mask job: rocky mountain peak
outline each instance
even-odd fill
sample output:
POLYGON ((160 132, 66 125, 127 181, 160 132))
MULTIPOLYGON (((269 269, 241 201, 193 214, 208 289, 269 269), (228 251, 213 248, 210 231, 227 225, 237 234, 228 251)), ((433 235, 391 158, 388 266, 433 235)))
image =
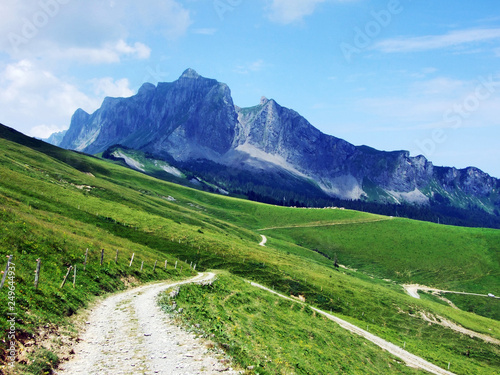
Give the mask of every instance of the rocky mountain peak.
POLYGON ((344 140, 322 133, 294 110, 281 106, 274 100, 262 96, 258 105, 242 109, 234 105, 229 87, 213 79, 202 77, 194 69, 186 69, 177 81, 143 85, 136 96, 129 98, 106 98, 101 108, 92 114, 79 110, 74 114, 70 128, 61 142, 60 146, 90 153, 103 152, 112 145, 119 144, 179 163, 191 170, 198 168, 210 179, 209 171, 214 171, 218 183, 241 190, 242 186, 252 191, 275 192, 288 184, 290 194, 295 194, 297 181, 304 183, 306 196, 315 195, 352 200, 365 200, 386 203, 399 203, 430 204, 434 198, 438 203, 458 207, 478 207, 488 212, 499 212, 500 202, 497 193, 500 189, 500 182, 475 168, 464 170, 434 167, 424 156, 411 157, 408 151, 384 152, 365 146, 355 146, 344 140), (263 173, 271 177, 261 182, 263 173))
POLYGON ((182 74, 180 78, 184 78, 195 79, 202 77, 193 69, 191 68, 187 68, 182 74))
POLYGON ((156 86, 150 83, 144 83, 140 88, 138 91, 137 95, 141 96, 142 95, 146 94, 156 89, 156 86))

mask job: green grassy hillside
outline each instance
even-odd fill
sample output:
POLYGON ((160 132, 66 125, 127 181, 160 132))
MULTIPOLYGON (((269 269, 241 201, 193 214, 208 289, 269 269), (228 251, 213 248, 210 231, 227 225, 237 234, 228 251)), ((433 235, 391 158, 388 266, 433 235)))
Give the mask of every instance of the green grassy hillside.
MULTIPOLYGON (((66 151, 26 137, 7 128, 0 126, 0 256, 14 255, 16 279, 17 338, 21 347, 41 327, 50 324, 65 325, 76 310, 86 305, 94 295, 123 288, 129 279, 140 281, 186 277, 194 273, 188 265, 197 264, 196 270, 223 269, 227 271, 223 288, 204 293, 206 298, 221 298, 228 287, 239 291, 244 301, 264 298, 246 289, 232 275, 254 280, 287 294, 303 295, 309 303, 336 314, 398 345, 405 343, 407 349, 442 367, 451 363, 456 374, 490 374, 499 372, 499 347, 435 324, 429 325, 419 314, 426 313, 449 319, 469 329, 500 339, 500 325, 497 321, 454 309, 431 300, 417 300, 407 296, 395 281, 418 282, 439 286, 454 286, 495 293, 499 286, 498 231, 447 227, 400 220, 348 210, 319 209, 311 210, 271 206, 202 192, 159 180, 101 159, 66 151), (60 290, 59 286, 68 265, 77 265, 79 272, 75 289, 70 283, 60 290), (37 291, 32 285, 37 258, 42 259, 41 283, 37 291), (351 265, 366 272, 334 269, 332 259, 336 252, 342 264, 351 265), (81 271, 85 248, 90 248, 91 257, 85 273, 81 271), (269 237, 266 247, 259 246, 261 233, 269 237), (104 265, 99 265, 100 249, 105 249, 104 265), (120 254, 118 264, 113 263, 117 248, 120 254), (127 265, 133 252, 135 256, 133 267, 127 265), (152 266, 157 259, 159 265, 153 273, 152 266), (165 259, 169 266, 163 269, 165 259)), ((353 338, 353 344, 360 359, 358 368, 346 359, 354 351, 341 345, 328 357, 332 368, 322 373, 340 373, 344 360, 351 373, 384 372, 391 365, 395 373, 409 373, 381 350, 353 338)), ((291 307, 277 303, 277 314, 299 322, 298 331, 314 324, 314 333, 329 327, 339 338, 345 335, 333 324, 286 311, 291 307)), ((260 313, 244 315, 236 300, 233 313, 260 326, 272 326, 273 316, 260 313)), ((0 293, 0 326, 3 332, 7 330, 8 295, 5 287, 0 293)), ((22 371, 35 373, 58 362, 54 357, 50 364, 35 365, 29 356, 22 356, 25 365, 22 371)), ((307 343, 311 348, 311 363, 320 362, 326 346, 313 341, 307 343)), ((261 348, 258 354, 278 364, 282 354, 274 347, 268 350, 261 348)), ((258 328, 252 334, 263 343, 270 331, 258 328)), ((192 316, 207 325, 214 311, 192 316)), ((220 316, 223 325, 228 326, 234 316, 220 316)), ((244 366, 248 356, 235 356, 244 366)), ((255 311, 266 310, 265 304, 258 304, 255 311)), ((297 368, 296 373, 307 374, 309 370, 297 368)), ((240 347, 248 344, 235 341, 240 347)))
POLYGON ((395 218, 390 220, 376 221, 359 224, 306 227, 293 227, 264 230, 263 234, 296 243, 307 248, 317 249, 333 258, 336 253, 341 263, 376 275, 381 278, 389 278, 402 283, 417 283, 436 286, 451 290, 462 290, 486 294, 499 289, 500 271, 500 231, 496 230, 445 226, 424 222, 395 218))

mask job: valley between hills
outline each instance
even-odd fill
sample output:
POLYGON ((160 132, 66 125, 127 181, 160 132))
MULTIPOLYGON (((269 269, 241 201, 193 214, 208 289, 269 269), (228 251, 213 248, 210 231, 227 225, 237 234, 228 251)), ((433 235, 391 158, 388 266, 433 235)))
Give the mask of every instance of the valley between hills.
MULTIPOLYGON (((406 294, 403 284, 418 284, 439 290, 500 295, 500 230, 458 227, 373 214, 340 208, 311 209, 277 206, 208 193, 161 180, 123 166, 119 162, 65 150, 26 136, 0 125, 0 258, 12 257, 12 283, 0 291, 0 324, 4 334, 12 331, 8 313, 16 313, 14 340, 1 340, 3 373, 42 374, 62 369, 73 354, 63 350, 79 342, 78 316, 101 296, 154 282, 164 282, 166 286, 195 277, 200 272, 213 272, 217 275, 213 283, 187 284, 160 292, 158 305, 176 325, 204 340, 232 366, 244 374, 419 374, 429 371, 343 328, 327 316, 335 317, 439 368, 433 373, 474 374, 500 374, 500 306, 498 298, 471 295, 445 294, 455 308, 435 294, 420 291, 420 300, 406 294), (38 285, 34 285, 35 270, 41 261, 38 285), (15 354, 13 362, 8 358, 13 346, 15 354), (256 288, 257 283, 274 292, 256 288)), ((144 358, 152 367, 157 359, 144 358)), ((145 365, 143 373, 155 370, 145 365)))

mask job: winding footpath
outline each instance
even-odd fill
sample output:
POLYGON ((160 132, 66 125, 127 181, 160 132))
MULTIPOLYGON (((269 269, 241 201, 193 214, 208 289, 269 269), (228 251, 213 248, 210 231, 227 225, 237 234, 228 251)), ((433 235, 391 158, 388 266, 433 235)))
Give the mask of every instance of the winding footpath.
POLYGON ((393 217, 384 218, 371 219, 349 220, 330 222, 315 222, 303 224, 296 224, 284 226, 269 227, 265 228, 257 229, 257 231, 263 231, 281 229, 287 229, 306 228, 323 227, 343 225, 347 225, 366 224, 378 222, 383 221, 392 220, 393 217))
POLYGON ((89 316, 86 330, 81 337, 81 340, 73 349, 76 354, 73 359, 61 365, 56 374, 100 374, 173 374, 177 375, 214 374, 238 374, 211 354, 207 353, 207 349, 202 342, 172 323, 168 317, 158 306, 156 300, 157 295, 168 288, 184 284, 209 282, 215 278, 214 273, 200 273, 196 277, 182 282, 149 284, 112 295, 96 306, 89 316))
MULTIPOLYGON (((397 357, 403 360, 408 366, 422 369, 436 375, 453 375, 454 373, 441 368, 405 350, 398 346, 370 333, 348 322, 333 315, 308 305, 311 309, 333 321, 343 328, 364 338, 397 357)), ((280 297, 297 303, 302 303, 295 299, 285 296, 259 284, 251 282, 250 285, 260 288, 276 295, 280 297)))
MULTIPOLYGON (((156 298, 159 293, 173 287, 191 283, 210 283, 215 277, 215 273, 199 273, 196 277, 180 282, 164 282, 149 284, 112 295, 97 305, 90 314, 87 324, 87 328, 74 348, 75 356, 69 361, 62 364, 56 374, 167 374, 171 375, 221 374, 234 375, 239 373, 228 367, 227 361, 217 358, 213 353, 209 353, 203 342, 174 324, 167 315, 159 308, 156 298)), ((421 369, 437 375, 453 375, 453 373, 431 363, 393 344, 325 311, 309 306, 313 310, 336 323, 343 328, 366 339, 402 360, 409 366, 421 369)), ((260 288, 287 300, 299 303, 303 303, 254 282, 249 282, 252 286, 260 288)), ((266 236, 262 236, 264 245, 266 236)))
POLYGON ((403 287, 407 293, 411 296, 415 298, 420 299, 418 292, 420 290, 427 292, 434 292, 446 294, 454 294, 467 295, 483 297, 491 298, 500 299, 500 297, 485 295, 487 294, 482 294, 463 292, 452 291, 444 290, 428 287, 422 285, 416 284, 404 284, 403 287))

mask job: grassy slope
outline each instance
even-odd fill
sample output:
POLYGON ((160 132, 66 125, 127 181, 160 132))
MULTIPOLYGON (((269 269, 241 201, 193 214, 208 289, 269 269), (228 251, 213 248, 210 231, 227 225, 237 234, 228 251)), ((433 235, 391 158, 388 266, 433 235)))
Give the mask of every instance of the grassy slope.
POLYGON ((485 294, 499 289, 500 271, 500 231, 496 230, 444 226, 426 222, 396 219, 356 225, 339 225, 328 227, 281 229, 263 231, 265 234, 296 243, 308 248, 315 248, 332 257, 336 253, 341 263, 376 275, 393 279, 403 283, 417 283, 445 288, 452 290, 463 290, 485 294))
MULTIPOLYGON (((220 342, 222 347, 245 368, 251 366, 260 374, 330 374, 334 373, 351 374, 359 373, 368 374, 417 374, 417 370, 409 368, 387 353, 383 353, 374 345, 357 336, 353 335, 302 305, 281 299, 269 293, 251 286, 239 278, 223 273, 213 285, 200 286, 192 285, 182 288, 174 301, 186 311, 178 316, 191 331, 220 342)), ((168 291, 160 301, 165 311, 172 312, 172 299, 168 297, 168 291)))
MULTIPOLYGON (((469 328, 500 338, 500 326, 497 322, 452 309, 430 301, 416 301, 405 295, 397 285, 368 277, 360 273, 335 271, 328 259, 290 240, 271 237, 266 248, 257 245, 260 240, 258 229, 276 226, 360 220, 379 220, 378 216, 346 210, 308 210, 277 207, 208 194, 160 181, 104 161, 62 150, 13 134, 2 134, 29 144, 34 150, 0 139, 0 213, 3 235, 0 244, 0 255, 13 253, 17 262, 18 304, 20 315, 19 331, 30 332, 46 322, 61 320, 88 301, 90 295, 123 287, 120 277, 131 274, 143 280, 179 277, 179 270, 151 272, 152 259, 169 259, 169 264, 178 258, 199 264, 197 269, 221 268, 274 287, 286 293, 304 294, 309 302, 342 315, 364 328, 368 323, 372 332, 400 345, 405 342, 409 350, 442 366, 452 361, 456 373, 479 373, 490 374, 498 370, 499 347, 467 338, 439 326, 429 326, 421 319, 410 316, 408 312, 427 311, 452 319, 469 328), (82 261, 83 250, 91 247, 95 268, 83 275, 78 288, 57 290, 66 265, 82 261), (132 251, 149 265, 146 272, 131 271, 122 259, 116 267, 112 261, 116 247, 127 260, 132 251), (40 256, 44 261, 42 277, 46 279, 37 293, 31 286, 34 260, 40 256), (108 249, 105 269, 95 267, 96 258, 100 248, 108 249), (467 349, 472 353, 471 358, 462 356, 467 349), (166 200, 168 196, 175 197, 175 201, 166 200)), ((489 265, 491 273, 499 272, 494 262, 489 265)), ((1 307, 5 309, 6 295, 2 290, 1 307)), ((341 226, 360 228, 377 223, 341 226)), ((493 231, 477 235, 494 237, 497 232, 493 231)), ((5 328, 4 309, 0 322, 5 328)))

